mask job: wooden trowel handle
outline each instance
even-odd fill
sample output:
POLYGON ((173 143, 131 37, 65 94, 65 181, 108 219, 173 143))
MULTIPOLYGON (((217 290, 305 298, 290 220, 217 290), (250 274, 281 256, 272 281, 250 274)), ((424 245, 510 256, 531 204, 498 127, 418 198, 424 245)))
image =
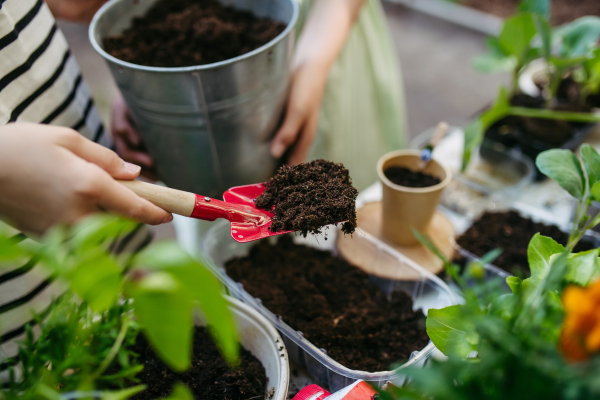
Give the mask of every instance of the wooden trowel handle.
POLYGON ((145 199, 169 212, 183 216, 190 217, 193 213, 196 201, 196 195, 192 193, 169 188, 136 180, 116 180, 121 184, 132 190, 139 196, 145 199))

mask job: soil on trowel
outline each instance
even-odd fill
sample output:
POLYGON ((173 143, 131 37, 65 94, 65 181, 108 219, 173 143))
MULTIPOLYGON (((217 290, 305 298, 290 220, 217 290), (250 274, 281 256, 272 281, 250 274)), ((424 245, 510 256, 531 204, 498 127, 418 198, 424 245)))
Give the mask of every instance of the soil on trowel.
MULTIPOLYGON (((481 257, 490 251, 498 248, 502 250, 501 254, 492 264, 516 276, 523 277, 531 276, 528 265, 527 248, 532 237, 537 233, 551 238, 561 245, 566 245, 569 235, 556 226, 535 222, 520 215, 515 211, 507 211, 505 212, 486 212, 462 235, 456 240, 459 245, 476 256, 481 257)), ((582 241, 574 248, 575 253, 596 248, 592 242, 582 241)), ((454 261, 464 265, 464 260, 458 258, 454 261)))
POLYGON ((119 35, 104 38, 104 50, 118 59, 140 65, 158 67, 182 67, 208 64, 222 61, 242 55, 260 47, 272 40, 284 30, 286 25, 268 18, 259 18, 249 12, 223 6, 218 0, 160 0, 142 17, 134 18, 132 26, 119 35))
POLYGON ((152 400, 166 398, 170 395, 175 384, 179 382, 188 387, 196 399, 209 400, 231 400, 264 399, 267 387, 267 379, 263 365, 247 350, 240 348, 239 365, 232 369, 222 357, 211 336, 205 328, 196 328, 194 334, 191 367, 183 373, 174 372, 156 355, 143 335, 139 335, 135 344, 131 349, 139 355, 139 361, 144 369, 135 376, 140 381, 136 383, 131 382, 131 385, 143 384, 148 386, 146 390, 132 397, 133 400, 152 400))
MULTIPOLYGON (((581 16, 592 15, 600 16, 600 2, 597 0, 551 0, 551 21, 554 26, 573 21, 581 16)), ((517 7, 521 0, 460 0, 461 3, 470 7, 505 18, 514 15, 517 11, 517 7)))
POLYGON ((408 168, 396 166, 388 167, 384 172, 385 176, 393 183, 402 186, 416 188, 420 188, 432 186, 439 184, 441 181, 438 177, 419 171, 414 171, 408 168))
POLYGON ((319 159, 308 163, 304 163, 293 166, 283 166, 278 170, 277 174, 266 183, 266 189, 263 194, 256 199, 256 207, 267 210, 273 210, 272 224, 269 229, 273 232, 291 230, 300 231, 305 238, 307 233, 320 234, 323 226, 343 222, 342 231, 347 234, 352 234, 357 226, 355 202, 358 192, 352 185, 348 170, 343 165, 319 159))
POLYGON ((292 236, 280 236, 277 243, 260 242, 251 248, 248 256, 231 260, 226 263, 226 271, 231 278, 241 283, 250 294, 261 299, 264 306, 277 315, 294 330, 301 331, 306 339, 326 351, 328 356, 351 369, 373 372, 389 370, 392 363, 408 360, 412 351, 423 349, 429 342, 425 327, 425 318, 421 310, 413 311, 413 303, 409 295, 398 291, 388 296, 376 286, 371 283, 367 274, 343 259, 323 250, 293 243, 292 236))

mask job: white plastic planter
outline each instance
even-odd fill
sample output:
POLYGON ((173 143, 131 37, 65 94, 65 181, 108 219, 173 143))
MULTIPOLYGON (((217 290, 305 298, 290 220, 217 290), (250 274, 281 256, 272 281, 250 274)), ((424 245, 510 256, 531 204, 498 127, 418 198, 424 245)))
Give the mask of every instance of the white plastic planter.
MULTIPOLYGON (((265 370, 268 381, 265 397, 266 400, 286 400, 289 382, 290 371, 287 350, 281 337, 275 328, 261 315, 255 310, 240 301, 229 296, 225 296, 229 303, 229 307, 233 315, 236 322, 241 346, 252 353, 262 364, 265 370)), ((200 321, 199 325, 203 325, 200 321)))

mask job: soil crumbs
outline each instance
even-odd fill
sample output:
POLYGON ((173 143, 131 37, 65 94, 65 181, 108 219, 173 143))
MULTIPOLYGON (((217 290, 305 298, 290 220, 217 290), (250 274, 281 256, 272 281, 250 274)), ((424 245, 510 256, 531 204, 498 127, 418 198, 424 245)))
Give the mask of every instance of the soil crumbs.
MULTIPOLYGON (((476 256, 480 257, 497 248, 502 249, 502 254, 492 263, 496 266, 519 277, 530 277, 530 271, 528 266, 527 249, 531 238, 537 233, 551 238, 561 245, 566 245, 569 235, 556 226, 535 222, 530 219, 521 216, 515 211, 507 211, 505 212, 486 212, 476 221, 470 227, 457 241, 460 246, 476 256)), ((596 247, 592 243, 583 241, 575 247, 574 252, 590 250, 596 247)))
POLYGON ((267 182, 265 192, 256 199, 256 205, 259 209, 273 210, 272 224, 269 229, 273 232, 289 230, 300 231, 305 238, 308 233, 319 234, 324 226, 345 221, 342 225, 342 231, 347 234, 352 234, 357 226, 355 202, 358 192, 352 185, 348 170, 343 165, 320 159, 307 163, 302 163, 295 166, 282 166, 274 177, 267 182))
POLYGON ((182 67, 209 64, 233 58, 254 50, 271 41, 285 29, 286 25, 268 18, 259 18, 249 12, 223 6, 218 0, 160 0, 142 17, 134 18, 132 26, 121 34, 104 39, 104 50, 118 59, 140 65, 158 67, 182 67))
POLYGON ((429 174, 424 173, 420 171, 413 171, 408 168, 396 166, 393 166, 386 169, 384 173, 387 178, 395 184, 402 186, 416 188, 421 188, 433 186, 438 184, 442 181, 438 178, 429 174))
POLYGON ((182 373, 175 372, 165 365, 151 348, 144 335, 140 334, 132 350, 138 354, 140 363, 144 366, 143 370, 136 375, 141 384, 146 384, 148 389, 130 398, 134 400, 159 399, 168 397, 171 393, 175 384, 180 382, 189 388, 196 399, 209 400, 228 400, 265 399, 267 380, 264 367, 248 350, 240 348, 240 366, 233 371, 222 357, 211 336, 205 328, 197 327, 194 333, 192 363, 190 369, 182 373))
MULTIPOLYGON (((554 26, 573 21, 581 16, 592 15, 600 16, 600 2, 597 0, 551 0, 551 21, 554 26)), ((521 0, 460 0, 461 3, 470 7, 505 18, 514 15, 517 11, 517 6, 521 0)))
POLYGON ((243 284, 245 289, 253 296, 260 298, 266 307, 294 329, 302 332, 305 338, 318 347, 324 349, 331 358, 351 369, 373 372, 389 370, 391 363, 409 359, 411 352, 425 347, 429 341, 425 327, 425 318, 421 310, 413 311, 411 297, 403 292, 394 292, 389 296, 371 283, 366 273, 339 257, 333 256, 330 252, 294 243, 290 235, 280 236, 276 245, 264 240, 252 247, 248 256, 231 260, 226 263, 226 271, 231 278, 243 284))

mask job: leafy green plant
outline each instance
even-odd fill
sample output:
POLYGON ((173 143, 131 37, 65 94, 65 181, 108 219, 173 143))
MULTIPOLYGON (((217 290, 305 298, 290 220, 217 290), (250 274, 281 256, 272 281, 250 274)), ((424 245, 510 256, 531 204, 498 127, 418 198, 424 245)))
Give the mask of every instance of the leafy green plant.
POLYGON ((475 118, 465 129, 465 139, 463 157, 463 170, 467 167, 474 149, 481 144, 485 132, 495 123, 508 116, 514 116, 549 119, 574 122, 595 123, 600 121, 600 116, 591 113, 554 110, 558 100, 559 86, 565 77, 570 76, 580 84, 580 104, 584 105, 589 95, 596 93, 600 90, 600 51, 598 47, 600 36, 600 17, 583 17, 555 29, 551 28, 549 21, 550 11, 550 0, 525 0, 519 4, 519 14, 506 20, 499 36, 488 38, 488 52, 473 59, 473 65, 477 70, 488 73, 502 71, 511 71, 512 83, 509 91, 502 87, 493 106, 475 118), (546 108, 542 109, 511 106, 510 99, 521 92, 518 85, 518 81, 521 74, 531 62, 538 58, 542 58, 546 61, 548 80, 547 90, 541 92, 546 98, 546 108))
MULTIPOLYGON (((537 234, 530 241, 527 253, 532 277, 524 280, 512 276, 506 280, 512 292, 507 293, 502 290, 499 282, 478 280, 475 286, 468 286, 463 276, 457 276, 457 270, 445 257, 441 257, 446 267, 463 291, 464 303, 438 310, 428 310, 427 332, 433 342, 448 358, 443 361, 433 360, 428 369, 413 368, 406 371, 411 383, 403 388, 393 387, 380 395, 382 399, 489 399, 584 399, 600 397, 600 392, 597 377, 600 372, 600 354, 575 364, 569 362, 558 348, 565 311, 560 297, 568 285, 586 286, 600 277, 599 249, 578 253, 571 251, 587 229, 597 224, 600 219, 586 217, 584 209, 600 186, 600 155, 588 145, 581 149, 581 161, 571 152, 564 150, 550 150, 539 155, 536 161, 541 170, 553 179, 579 201, 580 208, 566 248, 548 237, 537 234)), ((439 256, 438 252, 426 237, 418 236, 423 243, 439 256)), ((482 275, 470 272, 475 278, 482 275)))
MULTIPOLYGON (((126 350, 126 344, 141 330, 161 358, 172 368, 179 371, 187 369, 190 362, 193 321, 196 311, 201 311, 217 344, 228 361, 233 362, 237 359, 238 345, 233 319, 216 278, 204 267, 173 243, 165 242, 152 245, 138 254, 115 255, 108 250, 116 239, 135 230, 138 224, 107 215, 99 215, 88 218, 73 228, 58 227, 50 231, 40 243, 19 240, 0 231, 0 267, 35 258, 42 267, 47 269, 65 283, 83 303, 80 307, 65 299, 53 306, 50 319, 38 321, 46 340, 35 342, 31 336, 22 344, 20 358, 25 368, 24 380, 14 379, 11 394, 24 393, 34 398, 61 399, 64 391, 76 390, 84 394, 97 388, 100 382, 132 376, 139 370, 126 350), (117 376, 106 376, 107 367, 116 362, 122 367, 117 376), (35 383, 35 376, 44 376, 43 383, 35 383)), ((108 399, 128 398, 133 389, 101 395, 108 399)), ((173 393, 180 399, 183 388, 173 393)))

